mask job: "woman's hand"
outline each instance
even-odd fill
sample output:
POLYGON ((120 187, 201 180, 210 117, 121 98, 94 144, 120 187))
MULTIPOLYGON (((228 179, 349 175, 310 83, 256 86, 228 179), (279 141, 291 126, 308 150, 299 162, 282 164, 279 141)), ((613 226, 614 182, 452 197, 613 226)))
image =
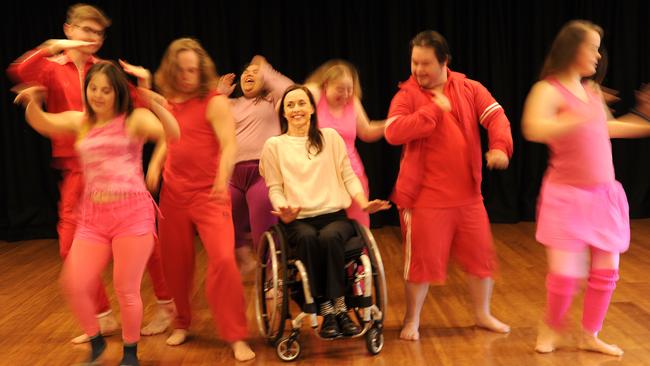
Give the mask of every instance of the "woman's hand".
POLYGON ((14 99, 14 103, 22 105, 23 107, 27 107, 28 104, 32 102, 41 103, 44 98, 48 89, 41 85, 33 85, 21 84, 11 89, 18 94, 14 99))
POLYGON ((280 219, 283 223, 288 224, 296 219, 301 209, 300 207, 292 208, 291 206, 287 206, 285 207, 279 207, 277 211, 271 211, 272 214, 280 219))
POLYGON ((150 89, 151 87, 151 74, 149 70, 141 66, 132 65, 127 62, 123 60, 119 59, 119 65, 123 68, 124 72, 137 78, 138 80, 138 86, 143 88, 150 89))
POLYGON ((375 200, 369 201, 367 205, 363 208, 363 210, 371 214, 382 210, 386 210, 390 208, 391 206, 390 202, 388 201, 376 199, 375 200))

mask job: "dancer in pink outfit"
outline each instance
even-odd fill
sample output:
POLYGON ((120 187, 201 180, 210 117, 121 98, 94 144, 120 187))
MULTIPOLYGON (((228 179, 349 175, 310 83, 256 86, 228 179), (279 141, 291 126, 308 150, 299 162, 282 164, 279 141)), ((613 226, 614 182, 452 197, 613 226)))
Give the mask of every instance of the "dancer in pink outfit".
POLYGON ((64 263, 61 280, 68 302, 90 341, 92 349, 89 361, 94 363, 107 347, 100 331, 100 325, 95 315, 95 294, 96 280, 112 257, 114 261, 114 285, 121 309, 124 356, 120 365, 138 365, 137 350, 143 313, 140 289, 142 276, 154 246, 155 224, 155 211, 153 201, 145 186, 142 168, 142 147, 145 140, 179 139, 179 127, 174 117, 161 105, 163 98, 147 91, 151 110, 133 107, 126 75, 118 66, 110 62, 99 61, 89 69, 83 85, 85 112, 71 111, 54 114, 44 112, 41 106, 45 89, 40 86, 28 88, 19 94, 15 102, 26 104, 26 119, 35 130, 45 136, 68 135, 76 138, 75 148, 79 154, 84 180, 84 187, 80 202, 78 224, 70 251, 64 263))
POLYGON ((546 58, 539 82, 534 85, 527 99, 522 121, 522 132, 528 140, 547 144, 549 148, 549 162, 539 197, 536 239, 546 246, 549 267, 546 279, 547 295, 546 314, 537 339, 536 350, 541 353, 552 352, 558 345, 563 335, 568 310, 582 279, 587 278, 579 348, 614 355, 620 355, 624 352, 618 347, 604 342, 598 338, 618 277, 619 255, 628 249, 630 232, 627 200, 622 187, 615 179, 610 138, 630 138, 650 136, 650 124, 646 118, 650 113, 650 91, 646 89, 638 94, 638 104, 633 113, 614 119, 607 108, 599 84, 603 77, 606 64, 600 54, 603 29, 587 21, 576 20, 568 23, 560 30, 546 58))
MULTIPOLYGON (((332 60, 323 64, 308 77, 306 84, 316 100, 319 128, 334 128, 344 140, 352 168, 361 183, 367 199, 369 195, 368 179, 366 175, 362 161, 355 146, 356 136, 365 142, 373 142, 383 138, 385 121, 370 121, 360 101, 362 94, 360 82, 357 70, 352 64, 342 60, 332 60)), ((348 217, 367 227, 370 226, 369 213, 363 210, 354 200, 351 205, 346 211, 348 217)))

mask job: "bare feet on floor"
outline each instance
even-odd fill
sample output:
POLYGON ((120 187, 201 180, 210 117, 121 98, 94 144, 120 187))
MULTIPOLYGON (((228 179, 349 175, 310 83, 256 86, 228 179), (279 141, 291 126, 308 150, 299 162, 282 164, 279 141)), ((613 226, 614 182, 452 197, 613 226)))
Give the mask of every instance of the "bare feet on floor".
MULTIPOLYGON (((111 311, 102 315, 98 316, 98 320, 100 328, 100 331, 103 336, 108 336, 116 333, 120 328, 120 326, 116 319, 113 315, 111 311)), ((90 337, 85 334, 75 337, 70 341, 74 344, 79 344, 86 343, 90 341, 90 337)))
POLYGON ((175 310, 174 302, 171 301, 166 303, 159 303, 157 308, 156 313, 150 323, 141 329, 141 335, 147 336, 152 335, 160 334, 167 330, 171 323, 174 318, 175 310))
POLYGON ((476 325, 481 328, 498 333, 509 333, 511 330, 510 326, 500 321, 490 314, 486 314, 484 315, 476 316, 476 325))
POLYGON ((535 349, 538 353, 549 353, 555 351, 560 344, 563 337, 562 333, 551 328, 546 324, 542 322, 539 327, 537 339, 535 349))
POLYGON ((616 356, 620 356, 624 353, 622 349, 617 346, 612 344, 608 344, 598 338, 597 334, 591 334, 583 330, 582 332, 578 346, 579 349, 589 351, 597 352, 602 353, 608 355, 616 356))
POLYGON ((248 361, 254 359, 256 355, 255 354, 246 342, 242 341, 237 341, 231 344, 235 359, 238 361, 248 361))
POLYGON ((183 344, 186 340, 188 335, 188 331, 185 329, 174 329, 169 337, 167 338, 166 343, 171 346, 175 346, 183 344))
POLYGON ((413 341, 418 340, 419 340, 419 322, 417 321, 404 321, 403 327, 400 333, 400 339, 413 341))

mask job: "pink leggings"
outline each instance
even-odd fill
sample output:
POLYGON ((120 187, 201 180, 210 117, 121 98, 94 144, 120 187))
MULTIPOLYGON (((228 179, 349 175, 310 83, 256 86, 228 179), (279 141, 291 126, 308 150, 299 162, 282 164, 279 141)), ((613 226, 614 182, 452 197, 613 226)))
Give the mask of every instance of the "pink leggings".
POLYGON ((605 251, 590 246, 590 253, 586 251, 575 252, 555 249, 548 246, 547 250, 549 265, 549 272, 546 279, 547 295, 547 302, 545 320, 548 325, 556 330, 565 327, 566 316, 574 296, 583 278, 588 277, 584 301, 582 324, 584 330, 590 333, 595 334, 601 330, 618 277, 619 254, 605 251), (591 264, 589 267, 589 254, 591 254, 591 264))
POLYGON ((82 200, 77 228, 72 246, 65 261, 61 277, 62 286, 73 311, 87 335, 92 336, 100 331, 96 315, 96 298, 98 279, 112 256, 114 263, 113 283, 121 310, 123 337, 124 343, 133 343, 139 341, 143 310, 140 289, 143 274, 154 248, 155 218, 154 206, 150 195, 145 192, 138 192, 122 200, 106 203, 93 203, 87 198, 82 200))
POLYGON ((124 343, 136 343, 140 338, 140 329, 142 321, 143 311, 140 290, 141 282, 146 265, 154 247, 154 237, 152 233, 138 236, 128 236, 115 238, 110 245, 81 239, 75 239, 70 252, 64 264, 61 280, 67 300, 86 334, 92 336, 100 331, 98 321, 95 315, 94 301, 96 280, 108 264, 112 254, 114 262, 113 275, 114 288, 120 305, 122 324, 123 339, 124 343))

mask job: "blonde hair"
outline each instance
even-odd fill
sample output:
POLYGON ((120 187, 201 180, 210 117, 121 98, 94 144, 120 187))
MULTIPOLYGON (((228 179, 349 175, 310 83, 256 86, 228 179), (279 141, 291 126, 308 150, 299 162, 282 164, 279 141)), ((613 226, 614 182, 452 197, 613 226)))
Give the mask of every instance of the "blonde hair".
POLYGON ((187 51, 193 51, 199 56, 199 69, 200 75, 199 96, 204 97, 211 91, 216 89, 218 82, 218 78, 215 65, 205 49, 201 45, 197 40, 190 38, 181 38, 172 42, 167 49, 164 55, 161 63, 158 69, 155 73, 154 79, 157 87, 161 94, 168 97, 174 94, 175 90, 174 86, 178 64, 177 57, 180 52, 187 51))
POLYGON ((78 3, 69 7, 67 12, 67 16, 66 23, 71 24, 77 23, 82 21, 91 20, 96 22, 104 28, 108 28, 111 24, 111 19, 106 16, 101 10, 93 6, 86 4, 82 3, 78 3))
POLYGON ((353 81, 353 95, 359 99, 362 99, 362 92, 358 73, 355 67, 350 63, 344 60, 338 59, 334 59, 324 63, 319 67, 309 76, 305 82, 305 84, 315 84, 319 87, 322 88, 326 82, 342 78, 346 74, 350 75, 353 81))

